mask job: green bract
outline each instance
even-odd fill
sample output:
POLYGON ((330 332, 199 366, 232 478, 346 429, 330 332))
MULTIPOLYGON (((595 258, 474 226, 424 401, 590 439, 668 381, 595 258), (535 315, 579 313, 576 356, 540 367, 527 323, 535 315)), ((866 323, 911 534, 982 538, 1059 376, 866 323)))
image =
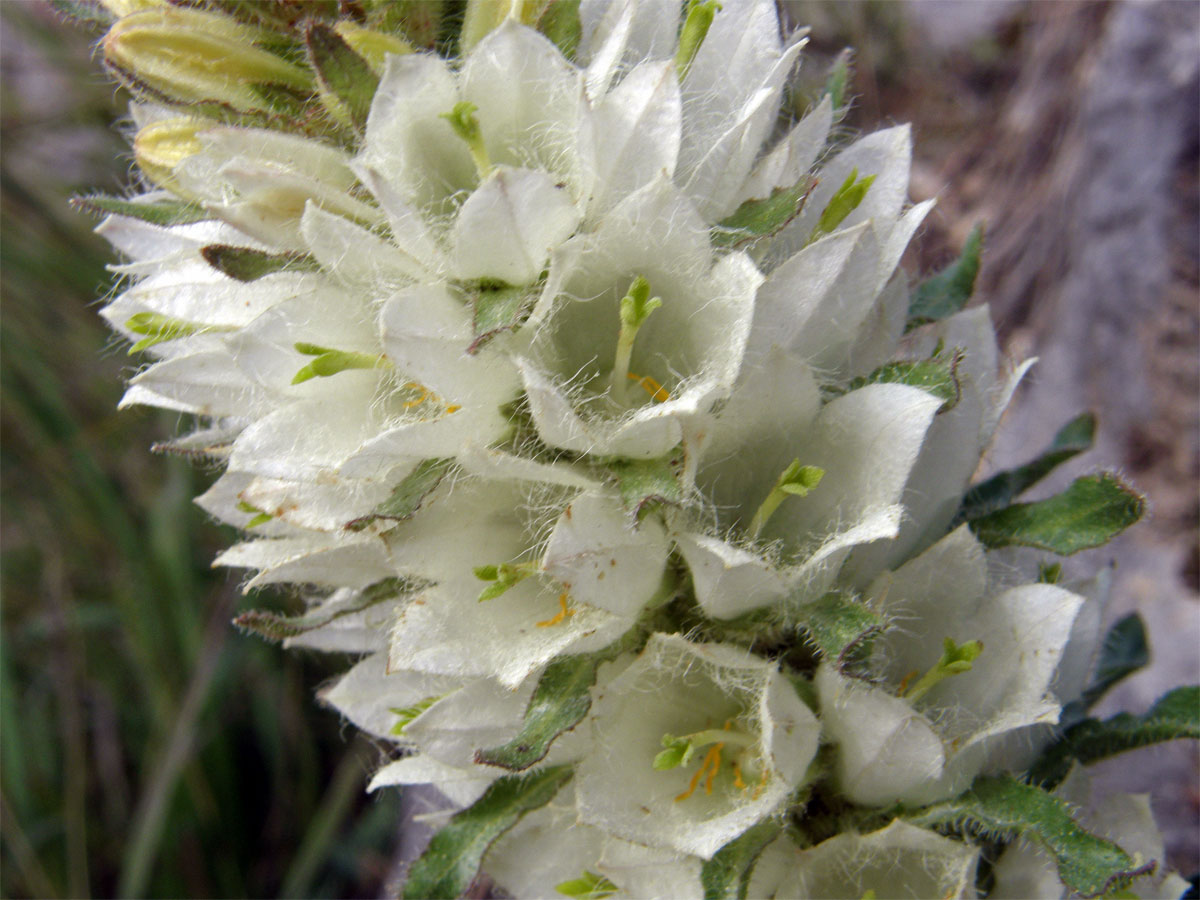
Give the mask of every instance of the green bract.
POLYGON ((468 1, 462 32, 442 7, 383 3, 325 4, 299 23, 281 0, 263 0, 249 20, 234 4, 156 5, 117 19, 104 45, 109 64, 136 93, 137 159, 158 190, 125 200, 92 196, 80 205, 108 215, 98 229, 126 257, 123 286, 103 314, 146 360, 123 401, 184 412, 204 425, 176 442, 221 460, 224 470, 199 505, 245 534, 217 562, 254 571, 247 585, 303 584, 311 608, 298 618, 247 612, 238 623, 269 638, 362 657, 322 698, 393 751, 371 786, 432 783, 461 808, 411 869, 405 897, 462 894, 481 866, 515 897, 974 896, 982 840, 1001 888, 1028 862, 1041 892, 1136 889, 1147 849, 1162 858, 1145 809, 1126 797, 1104 808, 1129 819, 1132 849, 1091 834, 1053 790, 1075 763, 1197 731, 1194 692, 1172 695, 1146 716, 1090 721, 1086 709, 1143 658, 1131 650, 1097 664, 1104 591, 1032 562, 988 566, 987 552, 1016 546, 1065 553, 1100 544, 1141 516, 1142 499, 1110 473, 1084 477, 1054 498, 1018 503, 1025 489, 1092 442, 1093 420, 1072 422, 1043 457, 971 488, 969 482, 1024 368, 1002 363, 986 307, 969 305, 983 238, 975 231, 960 261, 912 291, 897 264, 932 203, 907 204, 911 133, 903 126, 831 143, 848 76, 843 58, 824 97, 786 130, 776 124, 805 40, 782 34, 773 0, 468 1))

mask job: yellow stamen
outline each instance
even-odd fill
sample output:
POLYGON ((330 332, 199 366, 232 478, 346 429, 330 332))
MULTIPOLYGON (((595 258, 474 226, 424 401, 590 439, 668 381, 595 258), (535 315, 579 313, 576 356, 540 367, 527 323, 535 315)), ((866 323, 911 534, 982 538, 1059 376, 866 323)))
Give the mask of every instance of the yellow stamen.
POLYGON ((902 680, 898 688, 897 693, 898 697, 904 695, 911 680, 919 674, 918 670, 914 669, 903 676, 902 680))
POLYGON ((564 592, 559 596, 560 611, 553 617, 547 620, 537 622, 536 627, 550 627, 559 624, 569 617, 574 615, 575 611, 569 608, 567 604, 568 598, 568 592, 564 592))
POLYGON ((742 775, 741 768, 738 762, 735 759, 732 763, 732 768, 734 780, 734 786, 740 790, 745 790, 747 786, 744 781, 742 775))
POLYGON ((418 396, 416 399, 407 401, 402 404, 405 409, 413 408, 422 404, 429 398, 430 392, 427 388, 420 384, 415 382, 409 382, 404 385, 405 388, 418 392, 418 396))
POLYGON ((707 755, 705 758, 705 764, 698 768, 692 777, 686 791, 680 794, 675 797, 675 802, 680 802, 690 797, 697 787, 705 771, 707 760, 707 755))
POLYGON ((705 757, 712 756, 712 764, 705 782, 705 793, 711 796, 714 780, 718 772, 721 760, 721 753, 724 746, 724 742, 718 742, 705 757))
POLYGON ((650 376, 640 376, 633 373, 628 373, 627 378, 636 382, 649 394, 654 402, 662 403, 670 400, 670 394, 660 383, 650 376))
POLYGON ((454 404, 446 407, 445 414, 451 414, 458 411, 462 408, 461 405, 454 404))
POLYGON ((752 800, 757 800, 761 794, 767 783, 768 777, 768 771, 764 767, 761 778, 752 795, 752 800))

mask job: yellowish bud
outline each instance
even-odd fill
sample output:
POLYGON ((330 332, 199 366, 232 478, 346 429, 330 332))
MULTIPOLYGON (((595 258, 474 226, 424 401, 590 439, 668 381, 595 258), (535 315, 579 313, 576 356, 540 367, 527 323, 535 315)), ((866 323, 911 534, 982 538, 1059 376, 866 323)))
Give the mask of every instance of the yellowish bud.
POLYGON ((506 20, 512 18, 525 25, 534 25, 546 6, 545 0, 468 0, 460 42, 464 52, 469 52, 480 40, 506 20))
POLYGON ((260 32, 222 15, 174 6, 166 6, 129 14, 114 24, 103 40, 104 61, 134 88, 147 89, 170 101, 183 104, 218 102, 243 111, 260 109, 267 105, 261 95, 253 89, 255 85, 277 85, 304 91, 312 89, 311 75, 305 70, 253 45, 260 32))
POLYGON ((100 0, 100 5, 109 12, 118 17, 123 17, 137 12, 166 6, 166 0, 100 0))
POLYGON ((387 54, 409 54, 414 50, 408 43, 399 37, 363 27, 350 21, 340 21, 334 29, 350 48, 363 58, 377 74, 382 74, 387 54))
POLYGON ((173 173, 174 168, 186 158, 201 151, 202 146, 196 135, 205 126, 204 122, 188 117, 178 117, 151 123, 140 130, 134 140, 134 151, 136 160, 143 173, 158 186, 179 192, 173 173))

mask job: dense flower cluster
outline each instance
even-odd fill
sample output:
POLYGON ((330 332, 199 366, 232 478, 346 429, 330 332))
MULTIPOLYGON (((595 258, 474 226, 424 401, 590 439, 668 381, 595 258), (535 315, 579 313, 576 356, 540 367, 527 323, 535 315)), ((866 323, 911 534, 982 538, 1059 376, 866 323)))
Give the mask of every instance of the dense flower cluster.
MULTIPOLYGON (((910 130, 898 126, 849 141, 833 132, 841 100, 831 89, 784 132, 775 126, 805 39, 784 37, 770 0, 584 2, 569 56, 530 19, 469 4, 461 59, 447 60, 371 23, 308 24, 308 68, 263 38, 265 26, 207 10, 134 3, 104 39, 109 66, 142 94, 134 109, 137 161, 155 188, 114 210, 98 229, 129 259, 104 317, 152 361, 132 379, 124 402, 178 410, 203 424, 171 447, 221 460, 223 472, 199 505, 246 534, 218 562, 254 571, 246 586, 307 585, 311 607, 297 620, 250 614, 241 623, 300 645, 362 657, 322 698, 396 751, 371 787, 429 783, 482 817, 503 804, 520 811, 485 844, 446 844, 517 896, 703 896, 729 848, 745 848, 742 896, 974 896, 979 844, 935 813, 990 774, 1027 771, 1068 703, 1088 687, 1101 641, 1102 584, 1020 583, 988 564, 989 539, 963 510, 969 480, 1022 371, 1001 365, 986 307, 963 308, 974 273, 949 309, 919 315, 898 261, 932 204, 907 205, 910 130), (277 98, 318 97, 320 117, 262 113, 268 84, 277 98), (336 75, 357 66, 371 89, 364 99, 336 75), (228 76, 187 56, 229 54, 228 76)), ((1018 843, 992 867, 998 891, 1038 870, 1038 892, 1062 893, 1050 851, 1018 843)), ((409 892, 447 890, 418 862, 409 892)), ((1142 845, 1162 856, 1142 807, 1142 845)), ((1127 858, 1118 875, 1127 882, 1148 860, 1127 858)))

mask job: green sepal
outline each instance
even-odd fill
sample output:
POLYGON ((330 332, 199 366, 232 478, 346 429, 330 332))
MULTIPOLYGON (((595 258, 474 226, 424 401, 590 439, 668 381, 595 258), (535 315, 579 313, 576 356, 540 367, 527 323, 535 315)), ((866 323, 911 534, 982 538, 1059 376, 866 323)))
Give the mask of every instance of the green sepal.
POLYGON ((581 877, 559 883, 555 888, 557 893, 575 900, 601 900, 618 892, 619 887, 605 876, 588 871, 584 871, 581 877))
POLYGON ((70 204, 78 210, 98 215, 111 214, 133 218, 155 225, 166 226, 188 224, 214 218, 199 205, 175 200, 163 200, 147 203, 135 202, 102 194, 71 198, 70 204))
POLYGON ((808 240, 810 244, 824 236, 831 233, 861 204, 876 176, 872 174, 859 180, 856 167, 834 193, 823 211, 808 240))
POLYGON ((239 501, 236 505, 237 509, 252 516, 242 527, 246 530, 252 529, 260 525, 270 522, 274 518, 271 514, 245 501, 239 501))
POLYGON ((358 134, 364 133, 373 98, 379 85, 379 77, 364 58, 355 52, 331 26, 317 22, 310 22, 305 32, 305 43, 310 64, 316 74, 319 85, 329 95, 321 97, 327 105, 336 104, 340 109, 330 109, 335 118, 342 118, 337 114, 342 111, 358 134))
POLYGON ((1101 546, 1141 518, 1145 508, 1145 499, 1110 473, 1078 478, 1062 493, 1041 501, 1012 505, 980 517, 968 520, 971 529, 982 544, 991 549, 1009 546, 1027 546, 1066 556, 1085 549, 1101 546))
POLYGON ((628 650, 635 648, 644 635, 641 629, 633 628, 617 641, 600 651, 557 658, 549 664, 542 674, 526 709, 522 726, 515 737, 503 745, 475 751, 475 763, 501 767, 514 771, 521 771, 543 760, 556 737, 575 727, 590 710, 592 699, 590 692, 600 666, 628 650))
POLYGON ((333 610, 324 610, 320 608, 308 613, 293 617, 285 616, 266 610, 250 610, 240 614, 233 619, 233 624, 240 629, 253 633, 267 640, 278 641, 298 636, 325 626, 337 619, 360 612, 373 606, 414 590, 417 584, 407 579, 395 577, 382 580, 363 589, 355 601, 333 610))
POLYGON ((1077 455, 1090 449, 1095 441, 1096 417, 1091 412, 1085 412, 1064 425, 1055 435, 1050 445, 1034 460, 1017 468, 1001 472, 970 488, 964 496, 956 517, 956 523, 982 516, 1006 506, 1025 491, 1045 477, 1058 466, 1077 455))
POLYGON ((849 386, 849 390, 855 390, 871 384, 894 383, 909 385, 922 389, 943 401, 938 413, 952 409, 960 401, 962 388, 957 369, 963 357, 961 352, 955 351, 948 356, 940 355, 929 359, 893 362, 881 366, 869 374, 854 379, 849 386))
POLYGON ((841 670, 866 650, 871 639, 883 631, 885 623, 882 617, 860 601, 835 590, 803 607, 800 612, 800 623, 822 656, 841 670))
POLYGON ((582 26, 580 14, 580 0, 550 0, 537 20, 537 29, 557 46, 567 60, 574 61, 575 55, 582 38, 582 26))
POLYGON ((980 267, 984 235, 983 224, 977 224, 969 234, 959 258, 951 265, 927 279, 917 286, 910 301, 906 326, 907 331, 926 324, 944 319, 961 310, 971 298, 980 267))
POLYGON ((1094 897, 1121 886, 1154 866, 1153 860, 1141 867, 1120 847, 1083 829, 1072 817, 1069 804, 1038 787, 1020 782, 1008 776, 978 778, 971 789, 953 800, 931 806, 911 816, 910 821, 925 827, 948 827, 979 832, 989 839, 1005 840, 1021 837, 1039 845, 1054 857, 1060 879, 1071 889, 1086 897, 1094 897))
POLYGON ((639 516, 652 503, 681 503, 684 497, 681 475, 684 458, 681 446, 663 457, 645 460, 637 460, 621 458, 608 461, 606 468, 614 480, 624 506, 639 516))
POLYGON ((701 868, 701 879, 705 900, 746 900, 753 869, 763 851, 782 832, 782 824, 771 820, 756 824, 722 847, 701 868))
POLYGON ((530 773, 503 777, 492 783, 480 799, 470 807, 454 815, 446 826, 434 836, 428 847, 410 868, 403 895, 406 900, 459 897, 467 890, 477 873, 483 858, 493 843, 529 812, 545 806, 573 776, 573 767, 565 765, 536 770, 530 773))
POLYGON ((1030 780, 1049 788, 1059 784, 1066 776, 1074 762, 1087 765, 1127 751, 1162 742, 1179 739, 1200 739, 1200 686, 1186 686, 1174 689, 1165 695, 1143 716, 1123 712, 1105 720, 1087 719, 1068 727, 1060 739, 1046 749, 1030 771, 1030 780))
POLYGON ((255 249, 221 244, 211 244, 203 247, 200 252, 202 257, 215 269, 238 281, 251 282, 270 274, 285 270, 308 271, 318 271, 320 267, 316 260, 307 254, 291 251, 272 253, 255 249))
POLYGON ((518 287, 505 284, 492 284, 482 283, 472 294, 474 339, 467 349, 468 354, 475 354, 489 341, 501 332, 514 330, 522 324, 531 312, 535 296, 525 287, 518 287))
POLYGON ((750 199, 741 204, 736 211, 716 225, 712 231, 712 244, 718 248, 736 248, 761 238, 768 238, 778 233, 800 213, 817 182, 815 178, 806 175, 791 188, 776 188, 766 199, 750 199))
POLYGON ((369 514, 350 521, 344 527, 351 531, 361 531, 379 519, 399 521, 409 518, 416 513, 425 499, 440 483, 453 466, 453 458, 432 458, 424 460, 395 487, 390 495, 369 514))

